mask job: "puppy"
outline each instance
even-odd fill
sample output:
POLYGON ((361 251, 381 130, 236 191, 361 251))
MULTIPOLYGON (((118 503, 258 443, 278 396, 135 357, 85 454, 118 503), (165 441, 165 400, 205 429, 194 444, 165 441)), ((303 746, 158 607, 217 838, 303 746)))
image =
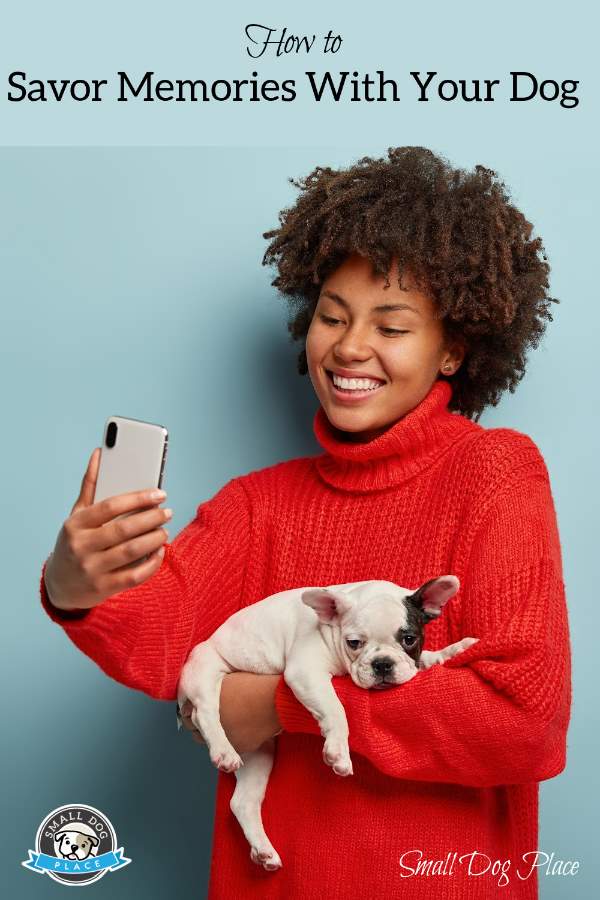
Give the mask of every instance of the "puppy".
POLYGON ((427 581, 414 592, 389 581, 374 580, 321 587, 305 587, 278 592, 235 613, 206 640, 193 648, 182 670, 177 691, 179 728, 181 708, 188 698, 193 706, 191 719, 208 746, 211 761, 219 770, 236 773, 236 786, 230 805, 251 847, 250 858, 267 870, 277 870, 283 863, 264 831, 260 809, 273 763, 274 739, 267 741, 257 750, 240 756, 229 741, 218 718, 222 677, 235 671, 269 674, 281 673, 298 700, 315 716, 324 738, 323 759, 338 776, 352 775, 346 713, 332 686, 331 676, 348 674, 360 688, 380 690, 405 683, 422 670, 449 659, 479 640, 469 636, 438 651, 422 651, 424 626, 440 615, 445 604, 459 589, 459 580, 454 575, 446 575, 427 581))

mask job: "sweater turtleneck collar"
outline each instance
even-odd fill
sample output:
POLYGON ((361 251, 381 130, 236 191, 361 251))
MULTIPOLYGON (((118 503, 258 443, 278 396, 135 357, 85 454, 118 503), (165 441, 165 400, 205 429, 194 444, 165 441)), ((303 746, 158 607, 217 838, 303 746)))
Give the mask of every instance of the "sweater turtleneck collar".
POLYGON ((315 465, 323 480, 336 487, 351 491, 364 492, 385 489, 401 483, 432 464, 454 443, 468 434, 481 430, 482 426, 461 415, 448 410, 448 403, 452 395, 452 384, 445 380, 436 380, 428 393, 419 404, 377 437, 364 443, 341 440, 341 433, 331 425, 321 405, 314 416, 313 432, 326 453, 315 458, 315 465))

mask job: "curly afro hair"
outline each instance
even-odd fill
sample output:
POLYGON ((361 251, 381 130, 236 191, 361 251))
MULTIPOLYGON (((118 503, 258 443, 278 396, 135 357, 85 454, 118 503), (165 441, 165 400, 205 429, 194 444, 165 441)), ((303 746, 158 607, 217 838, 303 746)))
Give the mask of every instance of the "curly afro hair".
POLYGON ((305 341, 323 282, 350 254, 357 253, 371 260, 374 274, 384 275, 387 288, 393 257, 398 259, 399 287, 404 290, 401 281, 403 267, 409 268, 419 289, 431 296, 448 341, 460 340, 466 348, 465 360, 448 379, 454 388, 449 408, 477 421, 487 404, 496 406, 507 386, 512 394, 525 373, 527 347, 537 347, 545 329, 545 319, 552 320, 548 304, 561 302, 547 295, 549 268, 541 238, 530 239, 533 227, 509 201, 507 189, 492 170, 476 164, 474 172, 452 167, 448 161, 424 147, 388 148, 388 159, 364 157, 349 168, 338 170, 318 166, 303 179, 288 178, 301 192, 294 205, 279 212, 280 227, 263 233, 263 238, 272 239, 264 254, 263 265, 275 264, 278 274, 272 283, 285 298, 292 313, 287 325, 292 340, 305 342, 298 358, 298 373, 307 374, 305 341))

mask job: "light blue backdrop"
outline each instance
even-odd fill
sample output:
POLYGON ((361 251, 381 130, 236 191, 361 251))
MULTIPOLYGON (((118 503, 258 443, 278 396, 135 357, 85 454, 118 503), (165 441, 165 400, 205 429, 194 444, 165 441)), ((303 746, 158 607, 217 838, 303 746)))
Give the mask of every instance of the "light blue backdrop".
MULTIPOLYGON (((309 381, 295 374, 297 347, 288 341, 285 304, 269 284, 274 274, 261 267, 263 232, 277 224, 277 212, 297 196, 287 177, 304 175, 316 165, 347 165, 364 155, 383 155, 389 145, 423 144, 468 168, 480 162, 497 170, 543 238, 552 266, 551 293, 562 300, 516 394, 482 416, 481 425, 515 427, 534 438, 547 461, 559 522, 572 635, 574 702, 566 772, 541 786, 540 849, 581 863, 576 878, 540 877, 540 898, 588 898, 598 887, 595 864, 598 713, 594 640, 598 433, 595 360, 599 320, 595 267, 598 163, 589 49, 593 28, 580 3, 570 4, 568 17, 551 3, 509 4, 487 10, 468 2, 417 9, 382 3, 369 19, 338 4, 307 4, 304 13, 284 14, 279 5, 259 3, 247 17, 238 2, 212 11, 192 3, 105 3, 99 13, 62 0, 43 11, 37 2, 7 10, 0 39, 5 72, 25 68, 32 77, 102 77, 121 68, 164 70, 163 77, 248 77, 238 38, 247 20, 285 26, 297 33, 341 31, 348 43, 337 68, 403 73, 434 68, 459 77, 496 77, 513 69, 538 70, 543 77, 583 78, 581 107, 573 111, 524 104, 479 106, 357 104, 196 107, 117 104, 92 112, 72 107, 9 108, 3 93, 1 144, 224 144, 217 147, 6 147, 0 151, 0 262, 4 503, 2 533, 5 611, 1 659, 3 815, 0 882, 4 896, 43 898, 60 889, 20 867, 44 814, 67 802, 85 801, 107 812, 133 865, 101 880, 95 892, 113 898, 202 897, 206 886, 215 777, 204 750, 175 730, 172 704, 162 704, 110 681, 43 613, 37 596, 41 567, 79 491, 81 479, 107 415, 118 414, 164 423, 171 433, 165 482, 173 512, 171 538, 191 519, 197 505, 233 476, 318 449, 310 428, 317 403, 309 381), (173 825, 181 839, 172 846, 173 825)), ((300 68, 288 60, 263 66, 262 77, 292 77, 300 68)))
MULTIPOLYGON (((270 285, 272 275, 260 262, 265 243, 261 236, 296 193, 285 177, 305 173, 316 164, 348 164, 369 146, 344 149, 31 149, 1 153, 4 224, 0 268, 4 285, 3 372, 4 465, 5 631, 2 686, 5 715, 3 762, 5 813, 12 823, 1 848, 6 857, 2 878, 22 897, 39 897, 54 889, 17 866, 45 812, 78 798, 108 812, 134 865, 103 879, 97 889, 124 898, 143 887, 145 897, 162 898, 170 885, 178 897, 195 896, 193 886, 206 882, 214 776, 204 750, 175 730, 173 708, 113 683, 75 648, 37 605, 39 570, 75 500, 91 449, 100 445, 104 420, 114 413, 166 424, 171 436, 166 478, 172 537, 192 518, 197 505, 233 476, 296 455, 319 451, 310 427, 317 402, 309 381, 295 374, 296 346, 288 342, 285 305, 270 285), (181 839, 173 865, 165 865, 164 848, 172 850, 173 823, 181 839)), ((574 649, 574 710, 567 772, 542 786, 540 849, 582 861, 582 871, 570 884, 571 896, 589 897, 594 805, 589 787, 597 768, 590 747, 597 723, 592 623, 596 426, 593 416, 592 340, 597 321, 593 290, 579 261, 593 246, 581 224, 586 211, 564 202, 570 193, 581 196, 582 171, 566 166, 559 173, 503 155, 501 168, 520 205, 539 227, 554 266, 552 293, 563 300, 519 390, 481 418, 484 426, 504 425, 528 432, 539 445, 549 468, 561 534, 574 649)), ((555 877, 542 879, 542 897, 563 897, 564 886, 555 877)), ((452 161, 471 164, 482 155, 454 148, 452 161)))

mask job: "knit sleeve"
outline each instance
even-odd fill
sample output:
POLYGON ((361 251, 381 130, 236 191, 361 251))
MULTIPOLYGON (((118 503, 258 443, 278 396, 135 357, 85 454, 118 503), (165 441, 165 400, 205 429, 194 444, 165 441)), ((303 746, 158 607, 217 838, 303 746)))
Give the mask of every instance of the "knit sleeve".
POLYGON ((198 507, 195 516, 166 548, 162 564, 152 577, 144 583, 116 594, 81 615, 64 615, 50 604, 44 582, 45 562, 43 567, 40 588, 42 606, 51 619, 62 627, 74 644, 99 665, 106 674, 129 687, 140 690, 157 699, 175 700, 179 674, 191 648, 209 637, 215 629, 240 608, 251 532, 251 515, 246 491, 238 479, 233 479, 221 488, 215 496, 198 507))
MULTIPOLYGON (((331 679, 348 717, 350 749, 367 757, 381 771, 396 778, 453 783, 477 787, 541 781, 557 775, 564 769, 571 696, 571 655, 560 546, 554 506, 545 465, 540 455, 540 464, 525 477, 509 481, 493 501, 474 537, 465 574, 461 579, 462 621, 453 641, 465 636, 479 637, 478 642, 452 659, 421 672, 405 684, 380 692, 362 690, 347 676, 331 679)), ((318 723, 297 700, 282 678, 276 690, 276 705, 283 730, 320 734, 318 723)))

